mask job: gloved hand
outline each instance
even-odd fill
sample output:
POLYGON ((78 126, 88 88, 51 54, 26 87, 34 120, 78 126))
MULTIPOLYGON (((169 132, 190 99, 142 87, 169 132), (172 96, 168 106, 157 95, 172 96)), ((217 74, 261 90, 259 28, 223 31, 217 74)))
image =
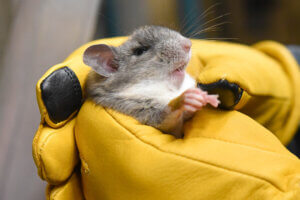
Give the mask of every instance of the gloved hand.
MULTIPOLYGON (((82 54, 87 47, 96 43, 105 43, 111 45, 119 45, 125 38, 118 38, 95 41, 85 45, 76 51, 62 63, 51 68, 40 80, 37 85, 37 97, 41 113, 41 123, 33 142, 33 155, 40 177, 49 183, 46 194, 47 198, 55 200, 82 199, 226 199, 297 199, 300 194, 300 161, 285 148, 275 135, 261 125, 257 121, 266 126, 279 121, 283 118, 271 118, 268 105, 275 105, 279 107, 288 104, 281 112, 285 117, 294 112, 295 107, 294 96, 295 82, 285 69, 293 69, 293 61, 287 61, 288 64, 283 64, 251 48, 233 44, 193 40, 193 55, 187 71, 197 79, 201 87, 214 92, 218 91, 224 102, 222 107, 236 109, 226 111, 207 108, 196 114, 193 119, 185 124, 185 139, 175 139, 170 135, 163 134, 152 127, 142 125, 132 118, 112 110, 96 106, 90 101, 82 102, 83 96, 82 90, 89 68, 82 63, 82 54), (276 105, 277 99, 282 94, 286 103, 276 105), (271 67, 276 78, 264 73, 271 67), (253 112, 252 119, 243 113, 253 112), (264 102, 264 96, 270 97, 264 102), (279 89, 284 86, 286 90, 279 89), (264 117, 264 111, 268 116, 264 117), (261 77, 256 77, 255 73, 261 77), (259 106, 262 102, 264 106, 259 106), (269 120, 259 120, 265 118, 269 120), (79 108, 80 112, 76 115, 79 108)), ((298 124, 287 123, 291 130, 298 124)), ((292 117, 298 117, 299 108, 292 117)), ((262 43, 258 48, 262 48, 268 43, 262 43)), ((291 134, 287 138, 293 137, 291 131, 284 134, 291 134)))
POLYGON ((246 46, 224 43, 216 43, 197 41, 204 48, 199 48, 197 54, 205 65, 197 77, 200 87, 213 93, 220 93, 221 100, 226 107, 237 110, 248 115, 271 131, 280 139, 283 144, 287 145, 293 137, 299 124, 300 96, 300 83, 299 66, 287 48, 278 43, 271 41, 267 41, 261 42, 253 46, 255 48, 250 48, 246 46), (230 93, 228 87, 235 93, 230 93), (257 53, 257 49, 264 53, 257 53))

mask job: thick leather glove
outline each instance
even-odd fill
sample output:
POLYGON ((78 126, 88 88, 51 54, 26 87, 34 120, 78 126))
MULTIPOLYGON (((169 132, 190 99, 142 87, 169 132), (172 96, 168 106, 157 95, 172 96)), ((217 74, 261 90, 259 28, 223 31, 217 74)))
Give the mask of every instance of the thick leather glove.
POLYGON ((260 42, 252 48, 245 46, 220 42, 215 43, 200 41, 194 41, 204 48, 198 48, 197 54, 204 64, 203 70, 198 74, 197 79, 203 89, 209 90, 213 93, 221 93, 221 99, 227 108, 235 109, 253 118, 271 131, 281 140, 284 145, 288 144, 293 137, 299 124, 300 98, 300 85, 299 66, 287 48, 278 43, 271 41, 260 42), (228 88, 235 92, 230 94, 228 88))
POLYGON ((152 127, 142 125, 132 118, 112 110, 96 106, 90 101, 82 102, 84 95, 82 90, 89 68, 82 63, 82 54, 88 46, 98 43, 117 45, 124 41, 124 37, 95 41, 85 45, 76 51, 62 63, 51 68, 40 80, 37 85, 37 97, 41 113, 41 123, 33 142, 33 155, 40 177, 49 183, 46 194, 47 199, 93 199, 297 199, 300 194, 300 160, 286 150, 278 138, 285 142, 291 138, 299 119, 299 92, 295 88, 297 84, 297 74, 295 62, 282 46, 276 43, 262 43, 255 47, 272 56, 266 55, 252 48, 233 44, 193 40, 193 55, 187 71, 198 80, 199 86, 213 92, 217 91, 223 100, 222 108, 237 110, 220 110, 206 109, 197 113, 193 119, 185 124, 185 138, 176 140, 170 135, 163 134, 152 127), (278 123, 282 129, 282 137, 268 125, 278 123), (271 111, 274 105, 280 110, 279 114, 271 111), (285 124, 281 123, 282 118, 290 122, 285 124), (262 126, 263 125, 273 131, 278 137, 262 126), (276 62, 274 54, 280 57, 276 62), (283 102, 277 103, 280 98, 283 102), (80 107, 80 113, 76 114, 80 107))

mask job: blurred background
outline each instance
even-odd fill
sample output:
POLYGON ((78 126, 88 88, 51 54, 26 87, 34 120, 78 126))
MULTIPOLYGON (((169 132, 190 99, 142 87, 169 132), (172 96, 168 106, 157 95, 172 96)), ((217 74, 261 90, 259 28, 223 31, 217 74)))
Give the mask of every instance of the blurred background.
POLYGON ((64 60, 70 53, 83 44, 93 39, 123 35, 128 35, 134 29, 141 25, 150 24, 163 25, 179 31, 189 37, 220 40, 249 44, 268 39, 275 40, 285 44, 300 44, 300 0, 294 0, 206 0, 57 0, 0 0, 0 200, 13 200, 17 199, 34 200, 44 199, 45 183, 39 179, 31 154, 31 143, 39 124, 40 118, 39 112, 35 97, 35 85, 38 80, 48 68, 64 60))

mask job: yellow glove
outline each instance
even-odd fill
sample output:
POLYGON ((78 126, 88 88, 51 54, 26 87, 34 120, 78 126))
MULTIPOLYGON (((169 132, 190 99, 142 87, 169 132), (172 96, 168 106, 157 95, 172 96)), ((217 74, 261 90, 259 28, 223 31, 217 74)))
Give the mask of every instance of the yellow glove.
MULTIPOLYGON (((284 117, 298 108, 293 97, 295 93, 295 82, 282 66, 295 67, 292 62, 285 65, 249 47, 224 43, 193 40, 193 55, 187 71, 196 78, 201 87, 206 87, 210 90, 217 90, 224 100, 223 107, 236 109, 246 113, 258 108, 259 114, 249 117, 237 110, 227 111, 206 109, 196 114, 194 118, 185 125, 185 139, 176 141, 172 136, 163 134, 152 127, 142 125, 132 118, 111 110, 96 106, 90 101, 82 102, 84 84, 89 68, 82 63, 82 54, 88 46, 98 43, 105 43, 109 45, 117 45, 123 42, 125 38, 117 38, 95 41, 85 45, 76 51, 62 63, 51 68, 40 80, 37 85, 37 97, 42 118, 41 123, 33 142, 33 155, 40 177, 49 183, 46 195, 48 199, 62 200, 77 199, 224 199, 296 199, 300 196, 300 160, 286 150, 276 137, 253 119, 268 127, 270 123, 276 124, 280 118, 272 118, 268 116, 266 121, 260 120, 261 110, 269 113, 270 106, 258 107, 266 101, 254 99, 258 96, 263 97, 272 94, 269 99, 275 99, 281 95, 289 106, 281 112, 284 117), (270 66, 274 72, 272 76, 264 74, 270 66), (257 106, 248 107, 253 100, 257 101, 257 106), (83 102, 79 115, 75 114, 83 102), (254 72, 263 77, 256 79, 254 72), (221 65, 223 59, 225 67, 221 65), (274 73, 278 79, 273 78, 274 73), (282 90, 283 86, 288 88, 282 90)), ((290 127, 286 132, 288 140, 292 137, 299 115, 299 108, 294 117, 296 121, 286 124, 290 127)))
POLYGON ((203 48, 197 48, 197 54, 204 64, 203 70, 198 74, 197 79, 203 89, 209 90, 213 93, 221 93, 221 101, 226 104, 227 108, 235 109, 246 114, 254 119, 270 130, 281 140, 284 145, 288 144, 293 137, 299 124, 300 98, 300 84, 299 67, 295 60, 288 50, 280 44, 272 41, 261 42, 257 44, 252 48, 240 45, 221 42, 215 43, 213 42, 193 41, 203 48), (234 94, 228 93, 229 87, 234 94), (260 53, 256 49, 261 51, 260 53))

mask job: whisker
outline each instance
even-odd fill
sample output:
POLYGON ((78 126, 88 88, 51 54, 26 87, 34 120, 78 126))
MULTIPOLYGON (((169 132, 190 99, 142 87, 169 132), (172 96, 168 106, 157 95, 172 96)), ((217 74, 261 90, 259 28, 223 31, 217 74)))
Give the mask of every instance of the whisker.
POLYGON ((182 21, 182 30, 184 30, 185 29, 187 24, 188 24, 190 16, 191 18, 195 10, 196 12, 196 9, 194 8, 188 12, 184 17, 182 21))
MULTIPOLYGON (((201 15, 197 17, 193 20, 195 20, 195 23, 189 27, 188 28, 186 32, 187 33, 194 29, 196 26, 202 26, 201 22, 204 18, 209 16, 210 14, 214 12, 215 11, 209 11, 211 12, 207 12, 204 16, 201 17, 201 15)), ((195 31, 197 31, 196 29, 195 31)))
POLYGON ((194 36, 203 32, 213 31, 220 30, 219 27, 215 26, 217 27, 211 27, 213 26, 209 27, 199 30, 197 30, 193 32, 192 33, 190 36, 194 36))
POLYGON ((212 27, 214 28, 209 28, 203 29, 199 31, 195 32, 191 35, 190 36, 191 38, 196 36, 200 36, 201 34, 206 33, 217 31, 221 30, 217 27, 212 27))
POLYGON ((220 19, 226 16, 230 15, 230 13, 226 13, 226 14, 221 15, 217 17, 210 20, 209 20, 202 25, 203 26, 205 26, 211 22, 216 21, 214 20, 220 19))
POLYGON ((214 4, 205 10, 199 17, 206 17, 208 12, 209 11, 217 6, 218 6, 222 3, 218 2, 214 4))
MULTIPOLYGON (((207 8, 201 15, 196 17, 196 19, 192 19, 190 20, 194 20, 197 22, 193 24, 195 25, 193 25, 189 27, 185 30, 183 28, 183 33, 184 35, 191 31, 194 27, 198 25, 198 21, 200 24, 200 20, 204 19, 206 17, 214 11, 212 9, 216 7, 222 3, 217 2, 217 3, 214 4, 207 8)), ((188 20, 186 23, 187 25, 188 20)))
POLYGON ((233 38, 227 37, 229 38, 223 37, 225 38, 202 38, 200 39, 207 40, 238 40, 241 38, 233 38))
POLYGON ((190 36, 188 37, 191 38, 192 38, 198 35, 200 36, 200 35, 204 33, 215 32, 221 30, 218 28, 212 28, 208 29, 202 30, 198 32, 196 32, 190 36))
POLYGON ((192 35, 192 37, 193 37, 197 35, 199 35, 205 31, 210 30, 214 28, 218 27, 225 24, 229 24, 232 22, 222 22, 217 24, 216 24, 209 27, 203 29, 199 31, 192 35))

